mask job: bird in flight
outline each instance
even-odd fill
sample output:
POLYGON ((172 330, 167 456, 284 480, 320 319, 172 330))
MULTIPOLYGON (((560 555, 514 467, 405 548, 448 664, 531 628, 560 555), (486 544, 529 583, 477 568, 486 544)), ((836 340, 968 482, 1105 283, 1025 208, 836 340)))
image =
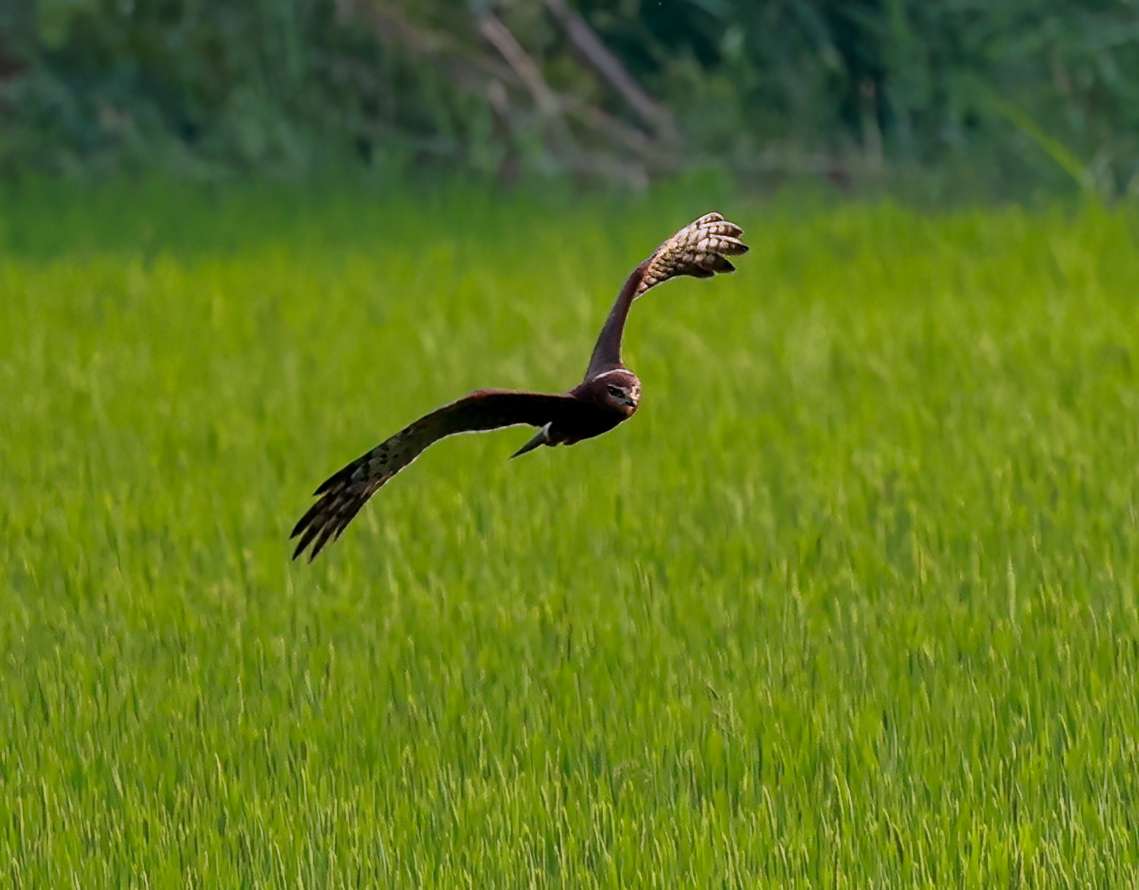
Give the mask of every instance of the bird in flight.
POLYGON ((311 562, 330 541, 335 540, 372 495, 432 444, 452 434, 491 430, 514 425, 536 426, 538 432, 511 456, 517 457, 541 446, 570 445, 605 433, 631 417, 637 411, 641 387, 638 377, 622 363, 620 353, 623 330, 632 302, 654 287, 680 275, 707 278, 735 270, 727 256, 745 254, 749 248, 740 240, 743 229, 714 212, 703 215, 676 232, 633 270, 618 295, 598 337, 583 381, 567 393, 555 394, 484 388, 428 413, 333 474, 313 492, 317 500, 294 526, 290 538, 300 538, 293 553, 294 560, 309 548, 311 562))

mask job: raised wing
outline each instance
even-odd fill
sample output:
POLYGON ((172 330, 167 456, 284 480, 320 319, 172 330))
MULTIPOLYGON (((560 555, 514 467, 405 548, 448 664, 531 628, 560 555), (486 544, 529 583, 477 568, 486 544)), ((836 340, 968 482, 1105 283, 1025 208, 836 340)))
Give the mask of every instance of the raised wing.
POLYGON ((738 225, 728 221, 718 212, 711 212, 696 219, 661 244, 650 256, 636 267, 625 283, 614 304, 596 343, 586 374, 587 380, 601 373, 621 366, 620 349, 624 326, 632 302, 650 289, 674 277, 685 276, 708 278, 715 274, 732 272, 735 268, 726 256, 746 253, 748 248, 739 238, 743 231, 738 225))
POLYGON ((480 390, 422 417, 329 477, 313 494, 319 498, 293 528, 290 538, 300 538, 293 555, 294 560, 311 545, 310 562, 328 542, 336 539, 365 503, 377 490, 436 441, 453 434, 487 430, 516 425, 544 426, 548 423, 571 422, 585 407, 572 396, 498 390, 480 390))

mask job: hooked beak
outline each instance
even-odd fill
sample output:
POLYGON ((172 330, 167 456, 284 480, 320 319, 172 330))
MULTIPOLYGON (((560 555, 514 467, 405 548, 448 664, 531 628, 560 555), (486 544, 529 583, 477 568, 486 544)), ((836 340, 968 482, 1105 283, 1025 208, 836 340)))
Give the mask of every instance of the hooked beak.
POLYGON ((511 455, 510 459, 514 459, 548 442, 549 423, 540 429, 536 434, 519 449, 511 455))

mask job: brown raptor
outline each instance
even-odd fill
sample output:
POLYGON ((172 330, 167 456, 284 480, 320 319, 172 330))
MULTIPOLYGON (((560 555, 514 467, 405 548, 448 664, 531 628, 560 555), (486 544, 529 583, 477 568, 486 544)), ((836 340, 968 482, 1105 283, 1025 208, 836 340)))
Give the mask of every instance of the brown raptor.
POLYGON ((520 425, 537 427, 539 432, 511 456, 515 457, 541 446, 569 445, 605 433, 635 414, 640 396, 640 380, 621 363, 620 350, 623 330, 631 303, 650 289, 676 276, 706 278, 735 269, 726 256, 743 254, 749 248, 739 239, 742 229, 714 211, 698 218, 665 241, 632 271, 618 295, 596 343, 583 381, 564 395, 492 389, 481 389, 423 416, 332 475, 313 493, 318 499, 294 526, 290 537, 299 539, 293 554, 294 559, 311 546, 310 561, 331 540, 335 540, 372 495, 434 442, 453 434, 520 425))

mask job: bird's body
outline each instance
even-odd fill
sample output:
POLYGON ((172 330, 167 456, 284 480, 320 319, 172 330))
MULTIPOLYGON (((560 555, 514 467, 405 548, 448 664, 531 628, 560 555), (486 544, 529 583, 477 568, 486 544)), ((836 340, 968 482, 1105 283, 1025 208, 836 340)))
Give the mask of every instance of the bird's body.
POLYGON ((556 420, 541 428, 538 434, 512 456, 517 456, 540 445, 570 445, 606 433, 632 416, 636 411, 640 394, 640 382, 633 372, 625 368, 617 368, 585 380, 566 395, 576 403, 573 410, 566 411, 556 420))
POLYGON ((437 440, 456 433, 482 431, 523 424, 539 428, 537 434, 512 455, 516 457, 541 446, 570 445, 606 433, 634 415, 639 403, 641 387, 638 377, 621 362, 620 349, 624 326, 632 302, 654 286, 676 276, 711 277, 717 272, 731 272, 734 268, 725 256, 746 253, 747 247, 738 239, 743 230, 717 213, 708 213, 681 229, 635 268, 621 289, 597 340, 583 382, 562 395, 492 389, 477 390, 422 417, 329 477, 314 493, 318 499, 294 527, 291 536, 300 538, 293 555, 294 559, 311 546, 310 560, 331 540, 335 540, 372 494, 437 440))

